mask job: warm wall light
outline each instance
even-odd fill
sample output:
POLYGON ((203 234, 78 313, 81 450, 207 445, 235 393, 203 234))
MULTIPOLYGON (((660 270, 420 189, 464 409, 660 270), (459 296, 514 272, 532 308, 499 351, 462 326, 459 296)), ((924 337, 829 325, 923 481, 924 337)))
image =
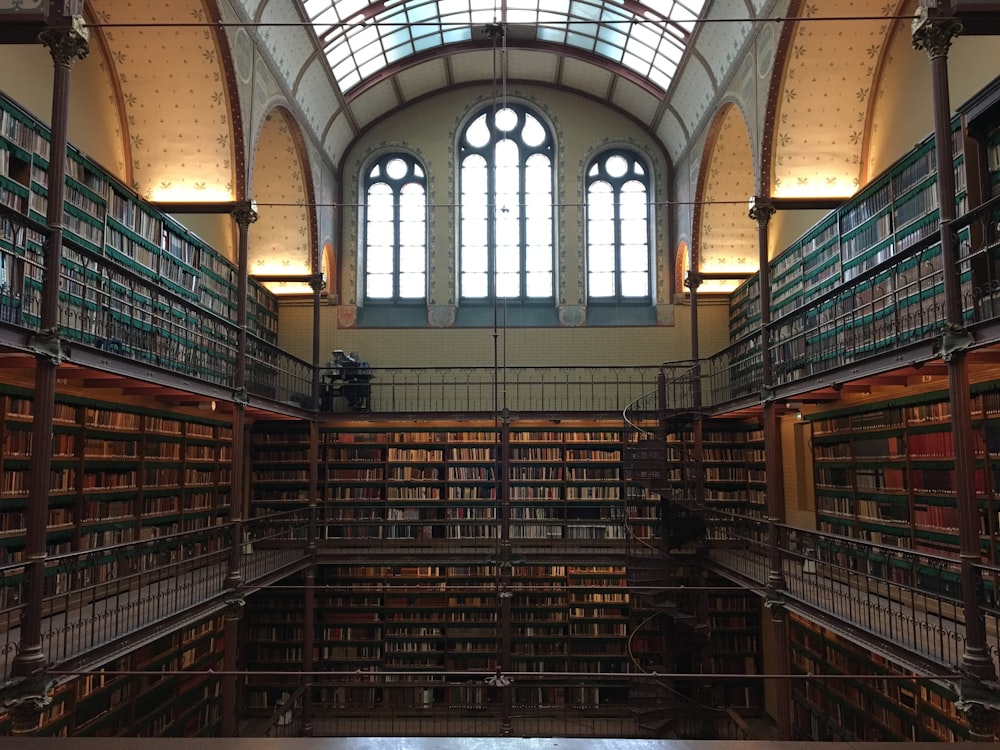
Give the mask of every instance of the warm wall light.
POLYGON ((200 403, 198 406, 199 410, 206 411, 210 411, 214 412, 217 408, 217 402, 214 400, 210 400, 212 401, 200 403))
POLYGON ((162 186, 151 189, 148 198, 154 202, 189 203, 211 203, 230 202, 234 200, 233 192, 222 185, 211 185, 199 187, 186 184, 162 186))

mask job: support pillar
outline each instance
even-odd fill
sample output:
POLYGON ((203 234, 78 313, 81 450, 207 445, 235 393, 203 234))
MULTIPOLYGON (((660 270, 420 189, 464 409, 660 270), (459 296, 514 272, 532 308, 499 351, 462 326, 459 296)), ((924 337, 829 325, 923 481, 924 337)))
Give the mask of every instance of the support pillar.
MULTIPOLYGON (((61 269, 71 67, 74 60, 84 58, 89 52, 89 34, 80 17, 59 18, 61 25, 51 27, 41 33, 40 40, 49 50, 54 64, 46 224, 48 231, 46 246, 39 331, 30 342, 36 354, 32 433, 32 459, 29 476, 29 495, 26 513, 25 574, 22 582, 19 650, 12 662, 11 674, 15 677, 27 677, 43 671, 46 661, 42 645, 43 591, 50 484, 52 432, 58 368, 63 358, 63 344, 59 330, 59 281, 61 269)), ((39 701, 30 701, 27 705, 37 705, 39 701)))
MULTIPOLYGON (((754 197, 750 203, 749 217, 757 223, 758 237, 760 301, 761 326, 760 333, 762 423, 765 452, 768 574, 765 606, 771 615, 767 626, 771 628, 776 658, 774 668, 778 675, 790 674, 787 616, 781 592, 786 588, 779 525, 785 521, 782 451, 778 407, 773 395, 774 383, 773 362, 770 344, 771 322, 771 304, 768 241, 769 222, 775 211, 773 206, 754 197)), ((788 678, 778 678, 775 684, 776 706, 776 722, 780 740, 792 740, 791 705, 791 686, 788 678)))
POLYGON ((315 594, 316 576, 315 565, 310 565, 305 574, 303 648, 303 685, 305 689, 302 695, 302 711, 301 736, 309 737, 313 736, 312 711, 312 691, 314 680, 313 674, 315 667, 314 653, 315 649, 315 594))
POLYGON ((691 357, 693 364, 690 375, 693 417, 692 454, 691 466, 692 472, 693 495, 692 499, 698 508, 705 508, 704 445, 702 403, 703 398, 702 389, 698 319, 698 289, 701 283, 701 278, 698 268, 698 254, 692 251, 692 268, 685 282, 690 290, 691 312, 691 357))
POLYGON ((942 342, 942 355, 947 364, 955 461, 955 486, 959 517, 959 548, 966 633, 961 669, 977 680, 995 680, 996 676, 986 639, 985 619, 982 610, 983 580, 978 565, 981 561, 979 530, 980 526, 974 486, 975 460, 967 352, 971 337, 965 330, 962 312, 962 292, 957 261, 956 238, 950 226, 955 217, 956 206, 947 57, 952 39, 961 32, 961 24, 954 18, 931 18, 926 9, 922 8, 913 23, 913 46, 925 50, 930 58, 939 203, 941 255, 944 272, 945 326, 942 342))
POLYGON ((226 737, 238 737, 239 695, 238 676, 239 626, 245 602, 240 597, 232 597, 227 603, 224 613, 224 633, 223 670, 221 696, 221 736, 226 737))
POLYGON ((232 444, 232 474, 230 508, 230 519, 233 531, 233 540, 225 586, 235 589, 242 584, 243 522, 243 511, 246 493, 245 480, 245 452, 246 407, 248 402, 247 383, 247 355, 248 293, 249 289, 248 266, 249 226, 259 218, 255 206, 251 201, 244 201, 235 208, 232 215, 238 226, 237 289, 237 347, 233 387, 232 444))

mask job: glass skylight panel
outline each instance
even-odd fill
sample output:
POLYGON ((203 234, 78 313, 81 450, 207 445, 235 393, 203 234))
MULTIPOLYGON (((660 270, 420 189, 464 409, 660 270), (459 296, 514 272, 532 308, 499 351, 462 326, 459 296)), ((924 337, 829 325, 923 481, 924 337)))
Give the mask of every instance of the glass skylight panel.
POLYGON ((482 38, 481 28, 495 21, 534 29, 537 41, 570 45, 624 64, 665 89, 670 83, 685 44, 704 6, 705 0, 661 0, 644 9, 643 5, 603 0, 508 0, 502 18, 496 0, 388 0, 378 3, 361 0, 299 0, 325 48, 324 53, 341 88, 346 91, 378 71, 413 54, 450 44, 482 38))

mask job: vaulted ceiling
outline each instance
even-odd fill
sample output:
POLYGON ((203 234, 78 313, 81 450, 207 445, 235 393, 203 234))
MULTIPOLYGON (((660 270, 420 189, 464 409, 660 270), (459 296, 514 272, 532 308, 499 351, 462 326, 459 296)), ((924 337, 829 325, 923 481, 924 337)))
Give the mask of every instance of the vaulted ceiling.
POLYGON ((312 202, 309 163, 319 158, 335 175, 343 156, 366 127, 409 104, 447 88, 495 81, 500 69, 506 80, 564 88, 604 102, 647 128, 674 163, 690 158, 692 181, 723 206, 694 221, 701 234, 685 238, 714 270, 756 270, 751 223, 736 228, 736 213, 745 214, 748 184, 773 195, 849 196, 863 183, 875 104, 893 32, 905 26, 917 0, 706 0, 668 0, 646 4, 628 0, 517 0, 481 6, 474 0, 232 0, 232 4, 209 0, 87 0, 88 15, 115 88, 123 146, 124 173, 139 192, 153 199, 196 201, 231 200, 247 193, 249 180, 279 173, 283 162, 299 173, 270 198, 286 210, 272 213, 273 226, 258 228, 251 265, 272 272, 302 273, 318 237, 306 206, 312 202), (483 31, 502 21, 503 39, 483 31), (801 19, 780 23, 761 19, 801 19))

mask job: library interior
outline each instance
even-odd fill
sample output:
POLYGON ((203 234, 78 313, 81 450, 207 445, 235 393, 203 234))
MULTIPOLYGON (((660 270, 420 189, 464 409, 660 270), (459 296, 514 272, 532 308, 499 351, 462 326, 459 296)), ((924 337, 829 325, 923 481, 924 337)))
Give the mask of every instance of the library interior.
POLYGON ((673 741, 943 742, 1000 741, 1000 0, 396 0, 0 0, 0 738, 93 749, 83 738, 205 738, 221 749, 246 738, 332 738, 301 747, 348 748, 363 738, 464 740, 562 738, 566 745, 666 747, 673 741))

